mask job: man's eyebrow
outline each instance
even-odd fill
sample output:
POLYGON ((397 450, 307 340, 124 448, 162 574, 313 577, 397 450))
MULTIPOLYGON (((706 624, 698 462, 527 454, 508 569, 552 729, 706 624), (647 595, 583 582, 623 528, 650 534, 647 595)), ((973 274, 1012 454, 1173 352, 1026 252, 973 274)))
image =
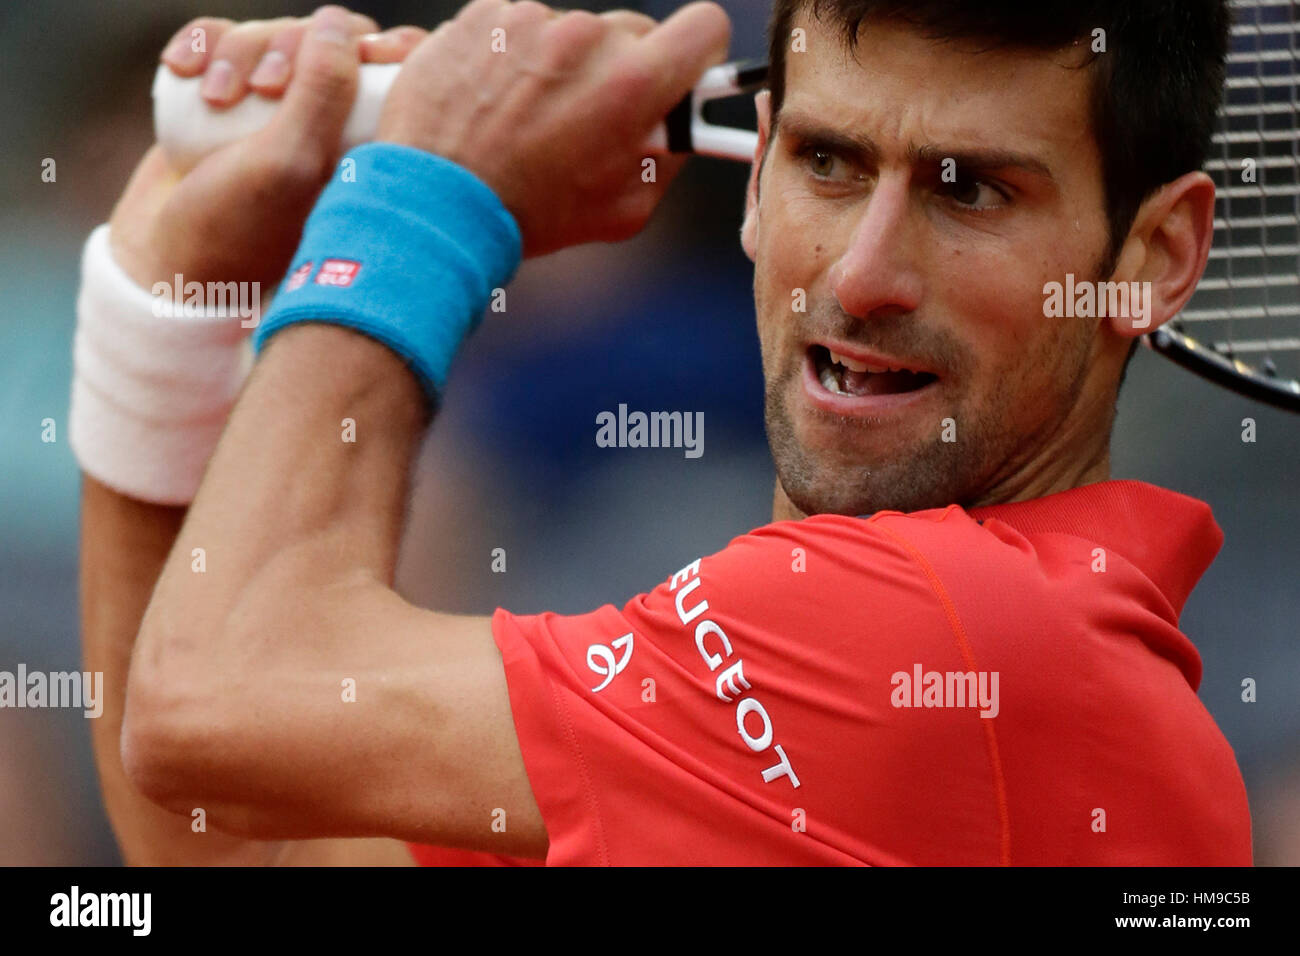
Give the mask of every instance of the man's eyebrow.
MULTIPOLYGON (((1011 150, 995 149, 948 148, 931 144, 909 148, 908 157, 911 162, 919 164, 940 165, 947 159, 954 160, 958 169, 984 170, 1009 169, 1021 169, 1054 181, 1054 176, 1048 164, 1036 156, 1011 150)), ((860 155, 873 160, 880 156, 880 148, 869 136, 848 133, 828 126, 809 115, 797 110, 782 110, 778 115, 777 126, 795 137, 847 153, 860 155)))
POLYGON ((1054 181, 1053 173, 1047 163, 1035 156, 1008 150, 996 149, 947 149, 933 144, 909 149, 909 158, 918 163, 939 165, 946 159, 952 159, 958 169, 991 170, 1015 168, 1030 172, 1054 181))
POLYGON ((794 109, 783 109, 778 113, 776 124, 778 132, 787 131, 796 138, 827 146, 842 152, 862 155, 873 159, 879 156, 880 150, 877 144, 868 136, 851 134, 828 126, 809 115, 794 109))

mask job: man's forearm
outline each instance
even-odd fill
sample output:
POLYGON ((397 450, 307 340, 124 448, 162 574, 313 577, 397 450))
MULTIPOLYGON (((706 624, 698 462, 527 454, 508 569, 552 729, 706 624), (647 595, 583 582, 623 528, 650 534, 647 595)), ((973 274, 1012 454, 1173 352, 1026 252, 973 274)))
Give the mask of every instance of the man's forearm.
POLYGON ((235 408, 161 579, 155 603, 181 608, 198 619, 218 618, 234 609, 232 599, 252 578, 285 573, 275 563, 302 559, 312 581, 361 573, 389 585, 393 580, 408 491, 410 468, 428 420, 424 397, 400 358, 374 340, 334 324, 300 323, 273 337, 235 408), (193 552, 204 548, 208 572, 206 577, 193 573, 193 552))
POLYGON ((266 862, 279 850, 276 844, 244 841, 214 832, 195 831, 191 818, 173 815, 150 802, 131 784, 123 769, 119 744, 130 657, 144 612, 160 571, 185 516, 186 508, 153 505, 119 494, 89 476, 83 476, 80 582, 84 667, 104 674, 105 686, 103 714, 91 723, 92 741, 106 809, 127 863, 166 864, 266 862))
MULTIPOLYGON (((273 337, 239 400, 161 576, 143 624, 132 667, 131 719, 166 715, 153 724, 177 731, 175 739, 151 739, 149 765, 165 768, 173 764, 164 751, 192 740, 188 728, 212 726, 216 738, 238 742, 241 732, 219 733, 233 721, 274 719, 272 703, 256 717, 249 712, 249 701, 273 701, 276 688, 260 684, 284 673, 275 663, 292 659, 294 671, 310 681, 314 665, 327 669, 350 649, 312 645, 313 615, 328 615, 345 604, 348 588, 393 582, 409 485, 409 471, 429 417, 419 385, 397 356, 372 339, 334 325, 303 322, 273 337), (220 687, 239 688, 239 695, 213 693, 220 687)), ((212 745, 210 772, 223 772, 233 786, 257 787, 256 772, 242 763, 247 755, 212 745)), ((154 780, 150 791, 185 790, 185 780, 154 780)))

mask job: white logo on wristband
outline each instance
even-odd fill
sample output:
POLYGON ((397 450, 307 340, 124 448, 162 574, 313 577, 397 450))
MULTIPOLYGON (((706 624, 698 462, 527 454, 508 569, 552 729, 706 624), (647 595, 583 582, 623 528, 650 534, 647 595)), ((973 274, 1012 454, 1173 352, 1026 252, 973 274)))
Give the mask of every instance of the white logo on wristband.
POLYGON ((315 279, 315 284, 338 287, 347 287, 352 284, 363 263, 351 260, 337 259, 327 259, 322 262, 320 270, 315 279))
POLYGON ((314 263, 309 260, 300 266, 291 274, 286 283, 285 292, 292 292, 302 287, 307 281, 312 269, 314 263))

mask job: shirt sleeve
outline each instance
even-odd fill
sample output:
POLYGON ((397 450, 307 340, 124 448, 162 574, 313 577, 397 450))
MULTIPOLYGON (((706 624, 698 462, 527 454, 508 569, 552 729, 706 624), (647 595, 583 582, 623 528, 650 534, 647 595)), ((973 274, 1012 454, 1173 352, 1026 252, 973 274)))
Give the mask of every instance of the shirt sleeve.
POLYGON ((914 711, 891 706, 892 676, 921 660, 938 667, 961 665, 943 609, 906 546, 867 521, 828 516, 766 526, 683 568, 649 593, 581 615, 495 613, 492 630, 504 661, 513 715, 527 771, 550 838, 548 864, 896 864, 940 856, 997 862, 998 823, 981 722, 973 712, 914 711))

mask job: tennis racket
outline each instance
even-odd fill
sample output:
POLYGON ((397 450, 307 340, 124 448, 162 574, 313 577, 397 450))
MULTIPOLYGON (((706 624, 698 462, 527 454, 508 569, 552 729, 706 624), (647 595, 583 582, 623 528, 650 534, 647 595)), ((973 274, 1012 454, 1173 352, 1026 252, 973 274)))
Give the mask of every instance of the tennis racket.
MULTIPOLYGON (((1146 346, 1194 373, 1245 396, 1293 412, 1300 412, 1300 125, 1296 122, 1300 107, 1300 27, 1295 0, 1233 0, 1235 19, 1224 94, 1212 156, 1205 166, 1217 189, 1214 239, 1207 268, 1190 303, 1173 320, 1143 337, 1146 346)), ((200 98, 198 78, 182 79, 161 66, 153 87, 157 140, 183 169, 214 149, 257 130, 270 119, 277 102, 253 94, 231 109, 214 111, 200 98)), ((708 121, 705 107, 711 102, 754 91, 766 84, 767 63, 739 61, 712 67, 645 144, 648 152, 694 153, 744 162, 753 161, 757 138, 754 131, 708 121)), ((363 65, 360 92, 343 136, 348 147, 373 139, 382 105, 401 64, 363 65)))
POLYGON ((1207 268, 1190 303, 1172 320, 1143 338, 1149 347, 1193 372, 1251 398, 1294 412, 1300 412, 1300 221, 1300 87, 1296 71, 1300 56, 1299 4, 1290 0, 1234 0, 1232 37, 1224 95, 1212 156, 1204 166, 1217 188, 1214 238, 1207 268))
MULTIPOLYGON (((211 151, 257 131, 270 120, 280 100, 250 94, 233 107, 220 110, 210 107, 200 96, 201 77, 181 78, 164 65, 159 67, 152 87, 156 138, 174 165, 186 171, 211 151)), ((706 71, 692 92, 672 110, 646 143, 647 153, 693 153, 747 162, 752 161, 758 137, 754 131, 708 122, 702 113, 706 102, 758 89, 766 81, 767 65, 736 62, 718 65, 706 71)), ((360 69, 358 94, 343 133, 344 149, 373 140, 383 104, 402 64, 364 64, 360 69)))

